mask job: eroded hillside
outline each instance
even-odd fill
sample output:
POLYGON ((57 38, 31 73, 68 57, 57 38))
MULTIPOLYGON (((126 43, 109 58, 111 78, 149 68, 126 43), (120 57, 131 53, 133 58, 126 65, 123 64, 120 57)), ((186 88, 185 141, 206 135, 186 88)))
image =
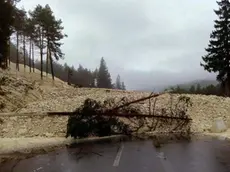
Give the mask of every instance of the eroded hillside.
MULTIPOLYGON (((28 73, 28 67, 24 73, 22 65, 21 67, 21 71, 17 73, 11 65, 12 70, 2 71, 1 70, 0 77, 1 84, 0 97, 1 112, 29 112, 52 111, 73 111, 83 103, 86 98, 91 98, 102 101, 108 98, 113 98, 117 101, 124 97, 131 101, 143 97, 148 96, 150 92, 125 91, 104 89, 92 88, 75 88, 56 78, 54 82, 52 81, 51 77, 44 74, 44 78, 42 82, 40 79, 40 73, 37 69, 35 73, 28 73)), ((214 118, 223 117, 225 121, 228 121, 230 110, 230 98, 226 98, 214 96, 194 95, 184 95, 190 98, 193 106, 189 108, 188 113, 193 118, 193 123, 192 128, 200 131, 204 131, 210 128, 214 118)), ((176 102, 176 99, 181 95, 172 95, 165 93, 157 98, 156 106, 154 105, 155 99, 151 99, 151 110, 156 109, 169 108, 170 104, 170 101, 176 102)), ((141 110, 143 114, 149 114, 149 101, 137 103, 135 106, 141 110)))

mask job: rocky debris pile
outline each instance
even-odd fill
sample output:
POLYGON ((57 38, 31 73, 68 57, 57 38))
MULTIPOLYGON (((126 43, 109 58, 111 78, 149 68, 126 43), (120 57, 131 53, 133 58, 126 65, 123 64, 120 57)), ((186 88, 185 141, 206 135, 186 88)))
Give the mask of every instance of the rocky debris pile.
MULTIPOLYGON (((121 92, 113 90, 109 92, 103 89, 89 89, 88 92, 86 88, 82 93, 81 89, 72 90, 72 97, 69 98, 57 97, 54 99, 45 100, 28 103, 26 107, 19 110, 19 112, 42 111, 74 111, 78 107, 84 103, 85 99, 90 98, 97 100, 102 101, 108 98, 114 98, 117 102, 124 97, 131 101, 139 98, 148 96, 150 93, 138 92, 121 92)), ((207 131, 211 128, 213 121, 217 118, 222 117, 225 122, 228 122, 230 117, 230 98, 219 97, 215 96, 195 95, 184 95, 189 97, 192 103, 192 106, 188 108, 188 112, 189 116, 193 119, 191 127, 192 131, 201 132, 207 131)), ((151 106, 149 109, 149 100, 144 101, 133 105, 137 108, 144 114, 148 114, 150 108, 152 113, 163 109, 170 110, 171 104, 175 103, 177 98, 182 95, 174 94, 172 96, 169 94, 164 94, 156 98, 150 99, 151 106)))
MULTIPOLYGON (((18 75, 13 74, 8 71, 0 71, 0 112, 30 112, 53 111, 73 111, 82 104, 88 98, 94 99, 99 101, 103 101, 108 98, 113 98, 117 104, 123 97, 130 101, 148 96, 150 92, 127 91, 92 88, 74 88, 61 81, 57 80, 53 83, 51 79, 45 78, 43 82, 31 78, 23 75, 22 74, 18 75)), ((190 98, 192 106, 188 108, 188 113, 193 120, 192 125, 192 130, 201 132, 208 131, 211 127, 214 120, 220 117, 227 123, 230 121, 230 98, 219 97, 215 96, 195 95, 184 95, 190 98)), ((168 92, 156 98, 152 98, 150 101, 148 100, 134 104, 133 106, 139 109, 144 114, 148 114, 150 109, 152 114, 160 110, 170 111, 170 108, 175 101, 180 95, 174 93, 172 97, 168 92)))
MULTIPOLYGON (((230 117, 230 98, 227 98, 215 96, 195 95, 188 95, 190 94, 184 96, 190 97, 191 103, 192 101, 192 106, 188 108, 188 115, 193 119, 191 129, 196 132, 205 132, 209 131, 212 126, 213 121, 216 119, 221 117, 225 122, 229 121, 230 117)), ((172 98, 173 97, 168 94, 167 94, 160 96, 158 100, 158 106, 162 106, 167 107, 169 103, 172 98)), ((174 99, 180 96, 181 95, 175 94, 174 93, 173 98, 174 99)))
POLYGON ((23 107, 27 102, 36 100, 36 96, 34 94, 33 96, 33 91, 38 87, 35 82, 29 82, 20 78, 11 77, 4 75, 1 72, 0 77, 0 102, 1 106, 0 111, 3 112, 14 111, 18 109, 19 107, 23 107))
POLYGON ((25 107, 28 103, 33 102, 34 102, 46 99, 49 97, 53 98, 57 96, 58 95, 51 96, 50 94, 58 92, 57 89, 62 90, 66 88, 70 88, 67 84, 59 79, 55 78, 55 82, 54 83, 51 77, 52 76, 46 75, 48 76, 45 75, 43 80, 41 82, 40 77, 40 71, 36 70, 34 70, 36 71, 31 73, 30 74, 28 66, 24 71, 23 68, 24 68, 20 63, 20 71, 15 70, 15 64, 11 63, 10 69, 6 70, 4 70, 0 69, 0 112, 16 112, 21 109, 25 107))
POLYGON ((29 103, 23 108, 18 111, 21 112, 28 112, 47 111, 73 111, 78 107, 83 104, 83 103, 87 98, 91 98, 99 101, 103 101, 109 98, 114 98, 117 103, 119 102, 121 98, 125 97, 130 100, 134 100, 140 98, 144 96, 149 95, 149 93, 137 93, 131 94, 128 92, 125 93, 123 92, 113 90, 109 90, 109 92, 104 89, 90 88, 73 88, 75 89, 70 88, 65 90, 66 94, 62 96, 58 93, 64 94, 64 91, 60 92, 55 92, 47 94, 46 96, 48 99, 41 100, 29 103), (65 95, 70 95, 69 97, 65 95), (50 97, 48 96, 51 95, 50 97), (52 96, 55 95, 54 97, 52 96))

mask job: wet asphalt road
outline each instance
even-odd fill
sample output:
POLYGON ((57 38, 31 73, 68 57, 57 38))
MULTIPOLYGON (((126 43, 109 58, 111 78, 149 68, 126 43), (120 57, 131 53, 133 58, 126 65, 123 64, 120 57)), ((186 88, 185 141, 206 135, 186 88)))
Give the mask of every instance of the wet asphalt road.
POLYGON ((40 155, 29 159, 19 161, 18 163, 12 162, 7 163, 0 167, 0 172, 230 172, 230 146, 229 142, 218 140, 202 140, 191 142, 184 141, 179 143, 173 143, 167 144, 160 148, 155 148, 151 140, 145 141, 130 141, 115 143, 103 143, 79 145, 77 147, 64 149, 44 155, 40 155))

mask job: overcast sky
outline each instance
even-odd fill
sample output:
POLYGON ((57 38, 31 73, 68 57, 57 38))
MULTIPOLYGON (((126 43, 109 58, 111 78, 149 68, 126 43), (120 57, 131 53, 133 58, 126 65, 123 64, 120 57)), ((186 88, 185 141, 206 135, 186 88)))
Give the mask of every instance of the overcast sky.
POLYGON ((19 6, 24 6, 25 10, 33 9, 39 3, 42 5, 49 4, 53 11, 56 17, 63 20, 64 31, 69 37, 62 41, 64 44, 62 49, 66 56, 64 61, 71 65, 78 67, 79 63, 88 68, 93 69, 99 65, 100 58, 104 56, 113 80, 119 72, 128 89, 153 88, 159 85, 175 84, 192 80, 201 79, 212 78, 213 76, 204 71, 200 66, 201 56, 205 54, 204 48, 208 45, 209 36, 213 28, 213 21, 216 17, 213 11, 217 6, 215 0, 169 0, 165 1, 161 0, 65 0, 22 0, 19 6))

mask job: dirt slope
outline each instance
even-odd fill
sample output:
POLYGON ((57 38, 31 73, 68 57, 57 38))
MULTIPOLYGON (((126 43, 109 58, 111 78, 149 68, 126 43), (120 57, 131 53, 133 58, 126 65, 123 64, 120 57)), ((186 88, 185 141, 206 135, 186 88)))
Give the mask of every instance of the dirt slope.
MULTIPOLYGON (((0 71, 0 82, 1 86, 0 95, 0 108, 2 112, 11 112, 15 111, 20 112, 54 111, 72 111, 82 104, 86 98, 91 98, 99 100, 104 100, 112 97, 119 101, 121 97, 126 97, 130 100, 137 99, 150 94, 149 92, 142 92, 124 91, 103 89, 91 88, 73 88, 57 78, 55 78, 55 82, 53 82, 50 75, 46 76, 44 73, 44 80, 40 81, 40 71, 38 70, 34 73, 29 73, 29 68, 27 67, 25 73, 22 65, 20 65, 20 70, 18 73, 15 69, 15 64, 11 64, 11 69, 6 71, 0 71)), ((185 95, 191 98, 192 106, 188 112, 193 119, 192 128, 197 131, 204 131, 210 128, 214 118, 223 117, 225 121, 228 121, 230 116, 230 98, 224 98, 215 96, 193 95, 185 95)), ((170 101, 170 94, 165 94, 157 98, 156 109, 165 108, 169 107, 170 101)), ((149 109, 149 101, 146 101, 135 105, 142 110, 143 113, 147 114, 149 109)), ((179 95, 173 95, 174 103, 179 95)), ((152 99, 151 104, 153 110, 154 99, 152 99)))
POLYGON ((0 70, 0 104, 2 108, 0 108, 2 112, 9 112, 16 111, 19 109, 24 107, 30 102, 38 101, 43 99, 43 96, 45 96, 47 92, 52 92, 52 90, 56 88, 63 89, 69 86, 64 82, 57 78, 55 78, 55 82, 53 82, 51 77, 50 75, 46 76, 45 72, 43 81, 41 81, 40 76, 40 71, 36 69, 34 73, 30 73, 27 65, 24 71, 24 66, 20 64, 19 69, 20 67, 20 71, 16 71, 16 66, 13 62, 12 64, 11 62, 9 70, 0 70))

